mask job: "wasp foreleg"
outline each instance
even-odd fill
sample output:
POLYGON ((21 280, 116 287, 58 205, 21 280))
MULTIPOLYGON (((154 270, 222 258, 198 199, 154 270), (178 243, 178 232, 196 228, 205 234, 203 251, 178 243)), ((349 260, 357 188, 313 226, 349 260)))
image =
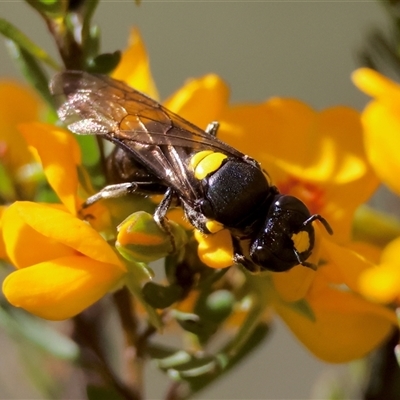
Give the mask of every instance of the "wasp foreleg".
POLYGON ((174 253, 176 250, 176 243, 170 227, 168 223, 168 218, 167 220, 166 215, 171 205, 175 195, 172 188, 168 188, 165 193, 163 198, 157 207, 155 211, 153 216, 154 220, 157 224, 170 238, 172 249, 171 253, 174 253))

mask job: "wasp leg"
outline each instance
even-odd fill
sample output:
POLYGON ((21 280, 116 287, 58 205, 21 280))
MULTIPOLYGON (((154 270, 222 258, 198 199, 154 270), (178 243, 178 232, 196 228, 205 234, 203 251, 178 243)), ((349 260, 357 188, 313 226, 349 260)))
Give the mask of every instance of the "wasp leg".
POLYGON ((176 243, 170 227, 168 224, 168 219, 166 218, 166 214, 170 207, 175 196, 175 194, 172 188, 168 188, 165 193, 163 198, 159 204, 156 209, 153 217, 158 226, 170 237, 171 244, 172 248, 171 253, 174 253, 176 250, 176 243))
POLYGON ((125 182, 127 183, 122 183, 109 185, 105 187, 95 194, 91 196, 83 203, 82 208, 86 208, 99 201, 105 199, 115 198, 122 197, 126 195, 135 192, 139 186, 134 182, 125 182))
POLYGON ((210 134, 215 137, 217 136, 217 132, 219 127, 219 122, 215 121, 214 121, 210 123, 209 123, 205 130, 206 133, 210 134))
POLYGON ((333 234, 333 231, 331 227, 324 217, 318 214, 313 214, 305 221, 304 221, 303 225, 306 226, 310 225, 313 221, 317 220, 321 222, 328 233, 331 235, 333 234))
POLYGON ((256 265, 253 261, 244 255, 243 256, 243 251, 240 244, 240 240, 232 235, 232 241, 234 252, 233 258, 235 263, 237 263, 243 265, 246 269, 252 273, 259 273, 261 270, 260 266, 256 265))
POLYGON ((108 185, 95 194, 91 196, 83 203, 82 208, 86 208, 101 200, 122 197, 133 193, 146 195, 153 194, 164 194, 165 191, 161 191, 161 188, 154 189, 155 182, 125 182, 121 183, 108 185))
POLYGON ((301 258, 299 252, 295 249, 293 249, 294 253, 299 264, 303 266, 311 269, 315 271, 316 271, 318 267, 314 264, 306 261, 301 260, 301 258))

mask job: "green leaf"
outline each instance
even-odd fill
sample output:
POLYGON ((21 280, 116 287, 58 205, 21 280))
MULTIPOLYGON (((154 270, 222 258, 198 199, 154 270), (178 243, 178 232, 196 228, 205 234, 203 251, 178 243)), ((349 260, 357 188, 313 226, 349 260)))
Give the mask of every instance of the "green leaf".
POLYGON ((151 305, 156 308, 163 309, 168 307, 181 298, 182 292, 182 288, 177 285, 164 286, 157 284, 153 282, 149 282, 144 285, 142 292, 145 300, 151 305))
POLYGON ((32 316, 23 311, 18 309, 0 306, 0 325, 10 336, 19 341, 24 340, 34 345, 39 349, 60 359, 69 360, 76 360, 79 354, 78 346, 72 340, 56 331, 45 321, 32 316))
POLYGON ((57 71, 61 69, 57 62, 54 61, 43 49, 38 46, 33 42, 23 33, 17 28, 13 25, 4 19, 0 18, 0 33, 15 43, 19 47, 29 54, 35 59, 39 60, 45 63, 57 71))
POLYGON ((98 55, 94 58, 90 59, 87 65, 87 70, 93 73, 108 74, 114 70, 117 66, 120 61, 121 57, 121 51, 116 51, 112 53, 106 53, 98 55))
POLYGON ((23 48, 19 46, 16 42, 11 40, 7 40, 6 43, 13 57, 19 65, 20 69, 22 73, 31 85, 35 88, 45 101, 51 108, 54 108, 54 104, 53 99, 50 93, 48 85, 48 80, 47 76, 37 61, 37 59, 29 52, 28 52, 23 48))
POLYGON ((190 382, 191 394, 197 393, 222 376, 231 369, 238 364, 262 343, 270 331, 268 325, 264 324, 259 324, 253 331, 246 342, 241 348, 233 357, 229 357, 227 352, 231 346, 229 345, 216 355, 215 360, 219 367, 213 374, 202 374, 190 377, 186 373, 186 381, 190 382))
POLYGON ((212 321, 203 319, 198 315, 191 313, 182 312, 177 310, 171 310, 171 314, 182 328, 183 329, 196 335, 204 342, 206 340, 215 333, 218 327, 218 324, 212 321))
POLYGON ((85 59, 89 59, 94 57, 98 54, 99 46, 99 40, 100 32, 98 28, 94 26, 91 26, 91 21, 95 11, 99 3, 99 0, 91 0, 84 3, 83 17, 82 28, 82 42, 85 59))
POLYGON ((25 0, 26 2, 42 15, 47 15, 53 18, 55 18, 64 14, 66 10, 67 2, 66 0, 25 0))

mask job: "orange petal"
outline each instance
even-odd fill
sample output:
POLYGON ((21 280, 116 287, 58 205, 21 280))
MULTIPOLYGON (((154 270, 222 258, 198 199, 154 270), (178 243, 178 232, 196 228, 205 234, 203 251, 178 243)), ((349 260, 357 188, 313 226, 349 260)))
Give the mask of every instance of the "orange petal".
POLYGON ((156 87, 151 74, 149 59, 142 39, 138 29, 131 29, 128 47, 122 54, 121 60, 118 66, 113 72, 111 76, 116 79, 121 80, 137 90, 142 92, 157 100, 158 95, 156 87))
POLYGON ((17 307, 21 307, 31 313, 43 318, 51 320, 62 320, 74 316, 97 301, 116 285, 123 275, 120 269, 111 264, 101 263, 84 256, 70 256, 41 263, 14 272, 7 276, 3 283, 3 292, 10 303, 17 307))
POLYGON ((81 162, 79 146, 71 134, 64 130, 53 125, 37 123, 23 124, 19 125, 20 130, 29 144, 36 149, 40 157, 46 177, 50 185, 70 212, 75 214, 77 209, 76 198, 78 183, 77 167, 81 162))

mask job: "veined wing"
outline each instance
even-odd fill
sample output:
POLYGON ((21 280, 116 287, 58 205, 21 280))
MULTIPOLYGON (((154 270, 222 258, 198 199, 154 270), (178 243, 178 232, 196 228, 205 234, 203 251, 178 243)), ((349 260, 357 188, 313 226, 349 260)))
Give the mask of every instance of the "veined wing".
POLYGON ((183 195, 196 194, 198 188, 193 177, 188 170, 188 161, 195 152, 206 149, 223 152, 228 155, 242 158, 243 154, 172 112, 147 96, 131 88, 124 83, 102 75, 95 75, 80 71, 66 71, 55 75, 49 88, 60 106, 58 112, 60 119, 67 124, 70 130, 78 134, 95 134, 100 135, 124 148, 158 177, 183 195))

